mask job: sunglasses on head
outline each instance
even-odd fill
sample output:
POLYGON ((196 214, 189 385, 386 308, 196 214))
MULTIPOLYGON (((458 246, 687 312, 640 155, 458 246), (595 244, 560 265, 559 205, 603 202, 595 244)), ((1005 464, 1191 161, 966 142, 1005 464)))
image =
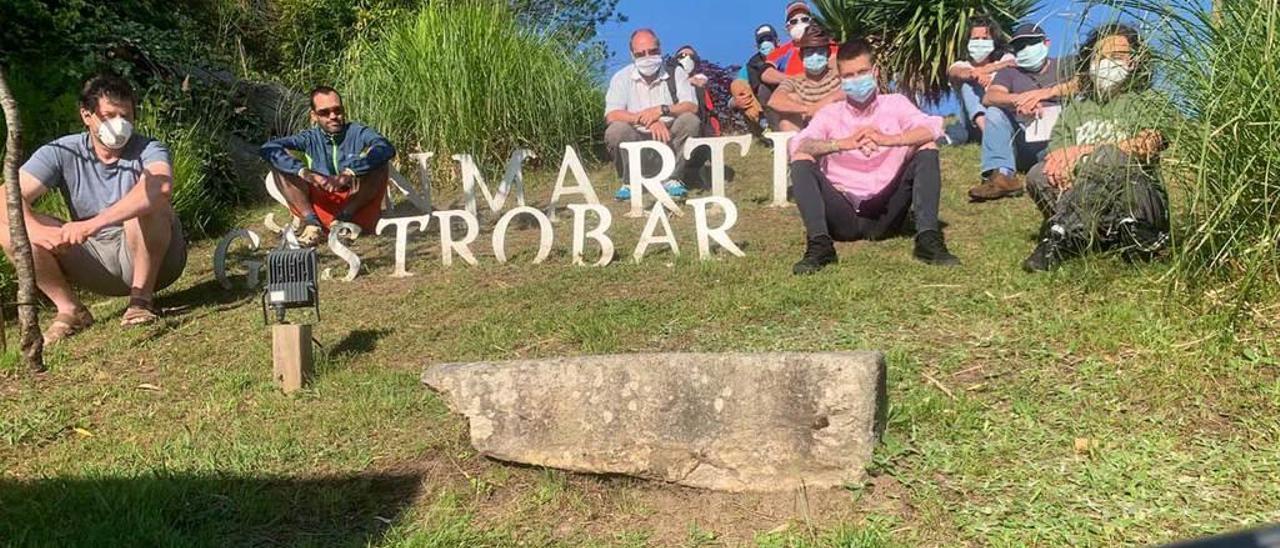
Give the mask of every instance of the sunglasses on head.
POLYGON ((633 57, 638 59, 643 57, 656 56, 661 54, 661 49, 656 47, 650 49, 633 52, 633 57))
POLYGON ((813 20, 811 16, 805 15, 798 15, 788 20, 787 24, 791 26, 804 23, 811 23, 813 20))
POLYGON ((315 114, 320 117, 325 118, 329 117, 332 115, 344 115, 344 110, 342 106, 338 106, 328 108, 315 110, 315 114))

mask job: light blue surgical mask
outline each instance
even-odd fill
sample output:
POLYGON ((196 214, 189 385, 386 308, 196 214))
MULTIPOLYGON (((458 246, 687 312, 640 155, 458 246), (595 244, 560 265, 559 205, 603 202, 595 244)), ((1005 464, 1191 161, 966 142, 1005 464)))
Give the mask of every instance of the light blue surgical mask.
POLYGON ((848 98, 858 103, 866 103, 873 95, 877 89, 877 85, 874 73, 863 74, 865 75, 842 79, 842 87, 848 98))
POLYGON ((968 49, 972 62, 976 63, 980 63, 986 60, 994 51, 995 46, 993 40, 989 39, 971 39, 968 44, 968 49))
POLYGON ((1018 51, 1016 55, 1016 62, 1017 66, 1025 70, 1031 71, 1038 70, 1044 65, 1049 53, 1049 46, 1045 43, 1041 42, 1033 45, 1027 46, 1018 51))
POLYGON ((803 58, 803 63, 806 70, 809 74, 817 74, 821 73, 827 69, 829 65, 828 55, 825 53, 813 53, 803 58))
POLYGON ((774 42, 771 41, 767 41, 760 44, 759 48, 759 52, 762 56, 767 57, 775 50, 776 46, 774 42))

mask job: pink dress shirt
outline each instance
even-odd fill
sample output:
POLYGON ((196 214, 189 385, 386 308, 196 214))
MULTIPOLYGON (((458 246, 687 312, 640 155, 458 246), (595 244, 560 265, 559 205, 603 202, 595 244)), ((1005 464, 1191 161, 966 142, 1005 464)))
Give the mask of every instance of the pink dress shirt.
MULTIPOLYGON (((862 111, 847 101, 835 102, 819 110, 806 128, 790 141, 790 150, 793 157, 802 142, 813 139, 822 140, 842 139, 867 126, 873 126, 886 135, 899 135, 919 127, 929 128, 935 139, 943 135, 943 118, 925 114, 902 94, 883 94, 878 96, 862 111)), ((899 173, 914 151, 913 147, 882 147, 870 156, 858 150, 829 154, 819 159, 822 170, 831 184, 853 200, 855 204, 878 194, 895 181, 899 173)))

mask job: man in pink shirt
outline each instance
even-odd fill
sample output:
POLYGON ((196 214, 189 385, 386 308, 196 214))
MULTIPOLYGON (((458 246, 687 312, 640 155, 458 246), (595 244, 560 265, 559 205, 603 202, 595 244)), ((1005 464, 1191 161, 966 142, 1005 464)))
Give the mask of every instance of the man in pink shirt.
POLYGON ((819 109, 807 128, 791 140, 793 194, 806 229, 807 244, 804 258, 792 269, 799 275, 814 273, 838 260, 833 241, 878 240, 891 236, 905 228, 908 212, 914 212, 915 243, 914 256, 928 265, 955 266, 960 261, 947 250, 938 219, 941 185, 940 163, 935 141, 943 133, 943 119, 925 114, 901 94, 878 94, 875 61, 869 42, 859 38, 841 45, 836 60, 846 100, 819 109))

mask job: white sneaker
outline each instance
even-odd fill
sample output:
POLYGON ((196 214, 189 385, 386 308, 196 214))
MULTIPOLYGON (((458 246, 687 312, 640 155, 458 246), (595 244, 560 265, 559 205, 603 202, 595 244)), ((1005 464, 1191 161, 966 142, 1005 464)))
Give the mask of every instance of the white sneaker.
POLYGON ((345 245, 350 245, 359 238, 362 233, 362 229, 359 225, 349 222, 335 220, 330 227, 330 231, 336 234, 339 239, 345 245))

